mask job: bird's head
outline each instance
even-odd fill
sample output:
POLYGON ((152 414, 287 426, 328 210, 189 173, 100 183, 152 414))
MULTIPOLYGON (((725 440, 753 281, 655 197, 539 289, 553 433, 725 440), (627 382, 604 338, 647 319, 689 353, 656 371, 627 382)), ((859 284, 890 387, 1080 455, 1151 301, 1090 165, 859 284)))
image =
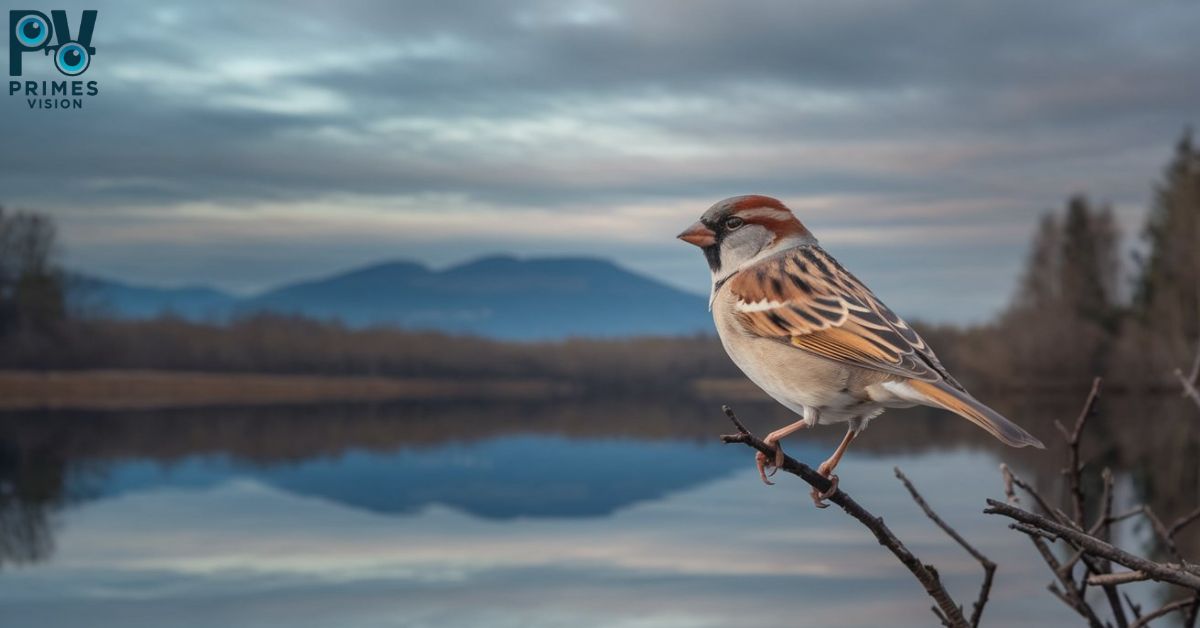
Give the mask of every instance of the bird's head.
POLYGON ((815 238, 783 203, 774 198, 758 195, 747 195, 728 198, 716 203, 703 214, 699 220, 677 237, 702 249, 715 279, 727 276, 747 263, 779 250, 800 244, 815 242, 815 238))

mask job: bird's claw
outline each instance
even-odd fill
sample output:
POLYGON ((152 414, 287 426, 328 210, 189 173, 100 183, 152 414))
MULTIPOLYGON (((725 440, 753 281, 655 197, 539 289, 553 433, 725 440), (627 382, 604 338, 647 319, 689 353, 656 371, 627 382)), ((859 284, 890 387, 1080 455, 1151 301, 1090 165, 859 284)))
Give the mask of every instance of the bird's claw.
POLYGON ((819 491, 815 488, 812 489, 811 494, 814 504, 818 508, 827 508, 829 505, 825 500, 835 495, 838 491, 839 479, 837 475, 832 474, 826 477, 830 480, 830 487, 824 491, 819 491))
POLYGON ((775 483, 767 479, 777 473, 778 467, 769 463, 766 455, 761 452, 757 452, 756 457, 756 463, 762 482, 769 486, 775 483), (769 474, 767 471, 767 467, 771 467, 769 474))
POLYGON ((768 459, 766 455, 762 451, 756 453, 756 462, 762 481, 767 485, 775 485, 768 478, 773 477, 784 464, 785 455, 779 442, 768 437, 765 443, 774 448, 775 452, 773 461, 768 459))

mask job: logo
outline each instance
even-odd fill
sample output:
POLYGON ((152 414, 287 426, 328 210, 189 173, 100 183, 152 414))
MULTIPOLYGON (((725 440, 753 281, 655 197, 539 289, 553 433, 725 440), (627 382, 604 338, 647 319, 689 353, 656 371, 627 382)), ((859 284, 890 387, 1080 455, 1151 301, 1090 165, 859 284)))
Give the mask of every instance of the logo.
MULTIPOLYGON (((96 52, 92 39, 98 10, 82 10, 77 28, 72 32, 65 10, 50 10, 50 16, 35 10, 10 10, 9 15, 9 77, 21 77, 37 57, 25 57, 30 53, 41 53, 41 57, 52 58, 54 68, 65 77, 78 77, 87 71, 96 52)), ((83 107, 83 96, 95 96, 98 92, 97 81, 67 80, 9 80, 9 96, 24 95, 30 109, 79 109, 83 107)))
POLYGON ((42 50, 46 56, 53 54, 55 67, 63 74, 69 76, 78 76, 88 69, 96 49, 90 45, 98 11, 94 10, 83 10, 76 36, 72 38, 65 10, 51 10, 52 19, 40 12, 31 10, 11 10, 10 15, 10 76, 22 76, 22 54, 42 50), (50 45, 52 35, 56 41, 56 45, 50 45))

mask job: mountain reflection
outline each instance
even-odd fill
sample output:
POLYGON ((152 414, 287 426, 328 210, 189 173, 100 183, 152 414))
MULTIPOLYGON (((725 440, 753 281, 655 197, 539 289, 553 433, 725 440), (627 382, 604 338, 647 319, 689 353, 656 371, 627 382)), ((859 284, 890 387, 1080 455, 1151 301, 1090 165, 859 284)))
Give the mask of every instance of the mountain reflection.
MULTIPOLYGON (((70 505, 162 487, 214 487, 234 478, 248 478, 277 489, 375 513, 408 514, 436 504, 482 518, 499 520, 527 517, 604 517, 625 507, 705 484, 752 466, 752 455, 742 447, 721 447, 714 437, 728 428, 716 402, 629 399, 550 399, 542 401, 477 401, 235 408, 196 408, 117 412, 53 411, 0 414, 0 564, 45 560, 52 553, 54 521, 70 505)), ((1108 465, 1127 473, 1139 498, 1149 500, 1164 519, 1174 517, 1200 502, 1197 492, 1200 426, 1191 407, 1175 399, 1109 398, 1088 434, 1085 455, 1094 467, 1108 465)), ((1048 451, 1007 450, 972 425, 945 413, 919 410, 894 411, 873 423, 851 451, 849 465, 856 456, 986 448, 1016 465, 1047 490, 1057 490, 1063 457, 1051 421, 1073 422, 1081 398, 998 399, 995 405, 1052 445, 1048 451)), ((826 427, 785 441, 789 453, 815 463, 841 436, 839 427, 826 427)), ((790 419, 788 412, 772 403, 742 402, 736 407, 752 429, 765 431, 790 419)), ((1198 546, 1194 534, 1180 543, 1187 552, 1198 546)))
POLYGON ((186 487, 212 487, 234 476, 250 479, 299 495, 319 497, 350 507, 386 514, 408 514, 434 504, 448 506, 478 517, 503 520, 518 517, 601 517, 631 503, 659 498, 668 493, 710 481, 745 463, 693 443, 602 440, 571 440, 560 437, 520 436, 495 438, 474 443, 402 449, 388 454, 358 451, 294 463, 245 466, 226 458, 191 458, 167 467, 145 462, 119 463, 109 469, 104 496, 163 486, 186 487))

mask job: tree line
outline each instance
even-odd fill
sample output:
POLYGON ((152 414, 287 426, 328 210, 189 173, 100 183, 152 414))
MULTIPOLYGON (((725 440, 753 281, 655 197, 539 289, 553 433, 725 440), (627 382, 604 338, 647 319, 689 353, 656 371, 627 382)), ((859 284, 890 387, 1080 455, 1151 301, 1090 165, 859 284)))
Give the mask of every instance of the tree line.
POLYGON ((1190 363, 1200 341, 1200 155, 1188 131, 1179 141, 1160 179, 1154 185, 1152 202, 1133 255, 1123 255, 1120 232, 1111 207, 1095 203, 1083 195, 1072 196, 1061 210, 1044 213, 1034 233, 1025 266, 1010 304, 992 323, 971 328, 939 330, 950 338, 933 346, 950 347, 948 359, 983 380, 1016 388, 1056 386, 1085 387, 1095 374, 1104 374, 1113 387, 1144 389, 1176 386, 1169 373, 1190 363))
MULTIPOLYGON (((598 389, 657 390, 663 385, 738 374, 712 336, 518 343, 389 328, 352 329, 340 324, 282 315, 256 314, 221 323, 189 321, 167 315, 148 321, 120 320, 71 308, 70 286, 59 265, 54 223, 44 215, 0 210, 0 368, 71 369, 118 368, 439 377, 542 377, 587 382, 598 389)), ((1045 213, 1035 230, 1025 266, 1009 305, 990 323, 968 327, 916 324, 942 357, 969 384, 1009 388, 1079 387, 1101 372, 1115 387, 1150 388, 1168 385, 1171 369, 1188 364, 1200 338, 1200 154, 1189 131, 1180 139, 1153 190, 1152 202, 1134 256, 1123 254, 1120 231, 1111 208, 1078 194, 1069 198, 1062 209, 1045 213)))

